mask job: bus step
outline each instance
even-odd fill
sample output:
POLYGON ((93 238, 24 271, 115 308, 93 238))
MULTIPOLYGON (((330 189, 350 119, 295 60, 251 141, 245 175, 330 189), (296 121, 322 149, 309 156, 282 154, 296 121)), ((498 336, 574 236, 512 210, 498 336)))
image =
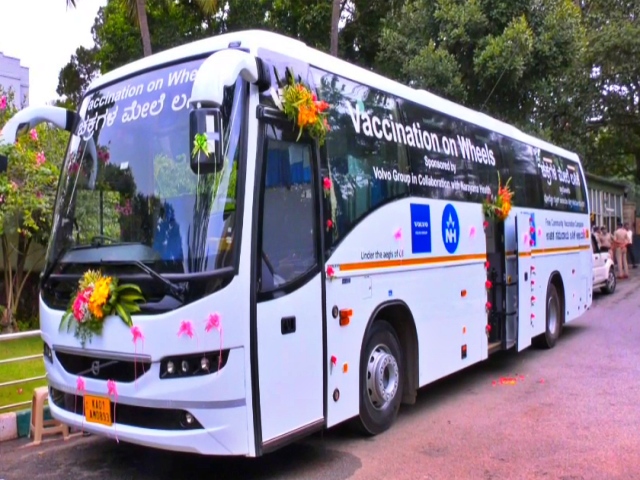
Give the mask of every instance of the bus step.
POLYGON ((490 343, 488 347, 488 351, 489 355, 501 350, 502 350, 502 345, 501 341, 495 341, 497 342, 490 343))

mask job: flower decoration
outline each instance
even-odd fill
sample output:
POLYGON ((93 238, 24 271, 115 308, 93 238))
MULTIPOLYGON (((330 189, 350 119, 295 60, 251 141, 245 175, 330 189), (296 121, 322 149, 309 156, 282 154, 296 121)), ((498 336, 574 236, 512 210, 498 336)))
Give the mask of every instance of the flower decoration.
POLYGON ((306 132, 321 145, 324 143, 326 135, 330 128, 327 119, 329 104, 324 101, 319 101, 310 88, 301 81, 295 81, 293 75, 288 75, 289 82, 280 92, 280 105, 278 105, 287 117, 296 124, 299 130, 297 140, 299 140, 305 130, 306 132))
MULTIPOLYGON (((113 422, 115 431, 116 427, 116 410, 117 406, 118 394, 117 385, 115 381, 111 379, 107 381, 107 388, 109 397, 113 397, 114 401, 114 417, 113 422)), ((117 431, 116 429, 115 438, 119 444, 119 440, 117 435, 117 431)))
POLYGON ((205 326, 205 332, 209 332, 213 330, 217 330, 219 334, 219 340, 220 338, 219 346, 218 369, 218 375, 220 371, 222 366, 223 333, 223 331, 220 314, 216 312, 209 315, 208 319, 205 326))
POLYGON ((180 337, 184 335, 192 339, 194 336, 193 323, 189 320, 183 320, 180 325, 177 335, 180 337))
MULTIPOLYGON (((78 397, 82 398, 84 393, 86 392, 86 387, 84 379, 79 375, 76 380, 76 393, 74 396, 74 411, 77 411, 77 405, 78 397)), ((82 416, 83 418, 81 430, 83 431, 84 423, 84 402, 82 402, 82 416)))
POLYGON ((108 148, 104 146, 100 146, 97 151, 98 159, 104 164, 108 163, 110 158, 110 154, 108 148))
POLYGON ((506 183, 502 186, 499 174, 498 175, 498 192, 496 198, 489 196, 483 203, 483 210, 486 217, 493 218, 504 221, 508 216, 512 206, 513 193, 509 187, 509 183, 511 182, 511 178, 508 179, 506 183))
POLYGON ((326 270, 326 274, 328 278, 333 279, 333 278, 335 275, 335 271, 333 267, 332 266, 328 266, 326 270))
POLYGON ((75 325, 74 335, 84 348, 87 339, 90 343, 94 335, 101 335, 106 317, 112 314, 118 315, 127 326, 132 327, 131 314, 140 311, 138 303, 145 300, 138 285, 128 284, 119 285, 118 278, 111 276, 104 276, 99 271, 89 270, 80 279, 76 294, 72 298, 71 303, 61 320, 60 329, 66 327, 68 332, 75 325))
POLYGON ((144 336, 141 330, 138 326, 133 326, 130 330, 132 336, 132 340, 134 344, 134 383, 138 382, 137 381, 137 344, 139 340, 142 344, 142 350, 144 347, 144 336))

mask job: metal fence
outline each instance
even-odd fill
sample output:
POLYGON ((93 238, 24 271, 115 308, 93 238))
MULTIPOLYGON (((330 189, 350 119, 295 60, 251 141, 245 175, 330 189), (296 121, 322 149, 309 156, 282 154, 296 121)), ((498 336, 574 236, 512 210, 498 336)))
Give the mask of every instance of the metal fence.
MULTIPOLYGON (((0 335, 0 343, 23 338, 35 337, 39 337, 41 333, 39 329, 33 331, 23 332, 12 334, 6 334, 0 335)), ((14 363, 43 358, 43 354, 34 354, 36 355, 31 355, 0 360, 0 369, 4 364, 14 363)), ((14 380, 6 382, 0 383, 0 388, 41 380, 46 378, 46 373, 45 375, 14 380)), ((31 400, 22 402, 1 406, 0 407, 0 413, 4 411, 11 410, 18 407, 26 406, 31 404, 31 400)))

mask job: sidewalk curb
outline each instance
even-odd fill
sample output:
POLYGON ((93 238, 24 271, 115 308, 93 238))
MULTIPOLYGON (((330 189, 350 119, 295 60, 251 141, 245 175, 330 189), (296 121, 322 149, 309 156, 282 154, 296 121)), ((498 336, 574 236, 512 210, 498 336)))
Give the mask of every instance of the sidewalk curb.
MULTIPOLYGON (((12 440, 29 436, 31 420, 31 409, 27 409, 22 411, 0 414, 0 442, 12 440)), ((44 405, 44 420, 48 420, 52 419, 48 405, 44 405)))

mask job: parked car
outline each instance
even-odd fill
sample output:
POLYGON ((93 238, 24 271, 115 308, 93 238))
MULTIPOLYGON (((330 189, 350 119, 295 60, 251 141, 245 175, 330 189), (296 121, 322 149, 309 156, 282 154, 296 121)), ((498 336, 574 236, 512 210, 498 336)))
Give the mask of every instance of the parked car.
POLYGON ((610 294, 614 293, 617 282, 615 272, 614 264, 609 251, 601 251, 597 244, 596 240, 592 235, 593 267, 593 289, 599 288, 603 293, 610 294))

